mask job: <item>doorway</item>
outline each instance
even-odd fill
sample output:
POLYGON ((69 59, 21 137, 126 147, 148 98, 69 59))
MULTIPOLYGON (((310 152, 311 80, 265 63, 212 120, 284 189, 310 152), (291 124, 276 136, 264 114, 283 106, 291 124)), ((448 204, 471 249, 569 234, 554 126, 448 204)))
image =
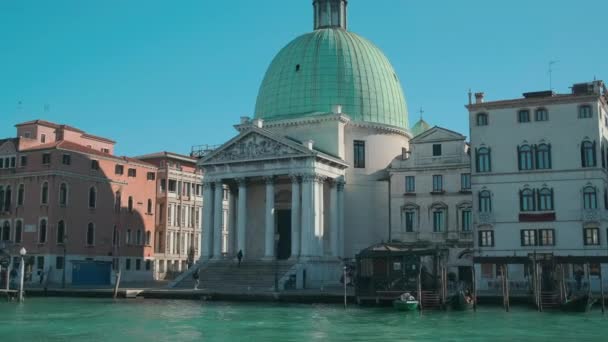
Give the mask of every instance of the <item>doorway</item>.
POLYGON ((291 210, 277 210, 276 220, 277 224, 277 234, 279 234, 279 238, 277 244, 277 259, 282 260, 288 259, 291 255, 291 210))

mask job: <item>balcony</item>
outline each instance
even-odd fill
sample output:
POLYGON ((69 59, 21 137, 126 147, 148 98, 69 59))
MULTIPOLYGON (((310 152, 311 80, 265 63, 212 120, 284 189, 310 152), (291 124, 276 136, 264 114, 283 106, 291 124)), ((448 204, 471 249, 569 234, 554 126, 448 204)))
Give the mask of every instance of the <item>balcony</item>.
POLYGON ((600 221, 602 216, 601 214, 601 210, 599 209, 583 209, 581 213, 581 220, 584 221, 600 221))
POLYGON ((477 212, 475 216, 475 223, 479 224, 480 225, 490 225, 495 223, 494 213, 490 212, 477 212))
POLYGON ((457 164, 470 163, 464 156, 460 154, 456 155, 447 155, 431 157, 417 157, 414 165, 421 166, 430 166, 434 165, 453 164, 457 164))

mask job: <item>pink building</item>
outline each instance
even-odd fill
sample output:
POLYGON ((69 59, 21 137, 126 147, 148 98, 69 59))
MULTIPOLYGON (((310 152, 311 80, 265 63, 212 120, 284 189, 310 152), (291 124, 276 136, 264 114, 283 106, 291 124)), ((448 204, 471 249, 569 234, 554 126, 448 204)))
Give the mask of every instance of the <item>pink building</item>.
POLYGON ((20 247, 27 248, 26 273, 29 282, 39 282, 42 274, 50 283, 95 284, 109 284, 113 282, 115 270, 122 269, 122 281, 153 280, 157 166, 139 160, 113 155, 115 141, 89 134, 76 128, 39 120, 16 124, 18 137, 0 140, 0 248, 7 249, 13 258, 12 267, 18 267, 20 247))

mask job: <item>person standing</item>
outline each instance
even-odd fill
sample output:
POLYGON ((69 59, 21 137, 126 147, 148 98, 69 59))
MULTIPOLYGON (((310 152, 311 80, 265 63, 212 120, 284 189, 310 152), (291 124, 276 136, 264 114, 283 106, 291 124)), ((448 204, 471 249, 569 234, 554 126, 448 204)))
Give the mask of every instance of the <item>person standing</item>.
POLYGON ((199 269, 197 269, 197 270, 193 272, 194 288, 194 290, 198 290, 199 282, 199 269))
POLYGON ((242 250, 239 250, 237 254, 238 263, 238 267, 240 267, 240 266, 243 256, 242 250))

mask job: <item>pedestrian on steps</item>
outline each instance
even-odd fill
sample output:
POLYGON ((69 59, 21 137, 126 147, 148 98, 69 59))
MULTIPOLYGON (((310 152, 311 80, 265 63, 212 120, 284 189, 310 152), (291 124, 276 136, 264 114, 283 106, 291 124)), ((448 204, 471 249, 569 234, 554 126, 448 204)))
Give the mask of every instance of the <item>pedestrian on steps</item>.
POLYGON ((240 266, 243 256, 242 250, 239 250, 237 254, 238 263, 238 267, 240 267, 240 266))
POLYGON ((199 282, 199 270, 197 269, 193 274, 192 276, 194 281, 194 290, 198 290, 199 282))

